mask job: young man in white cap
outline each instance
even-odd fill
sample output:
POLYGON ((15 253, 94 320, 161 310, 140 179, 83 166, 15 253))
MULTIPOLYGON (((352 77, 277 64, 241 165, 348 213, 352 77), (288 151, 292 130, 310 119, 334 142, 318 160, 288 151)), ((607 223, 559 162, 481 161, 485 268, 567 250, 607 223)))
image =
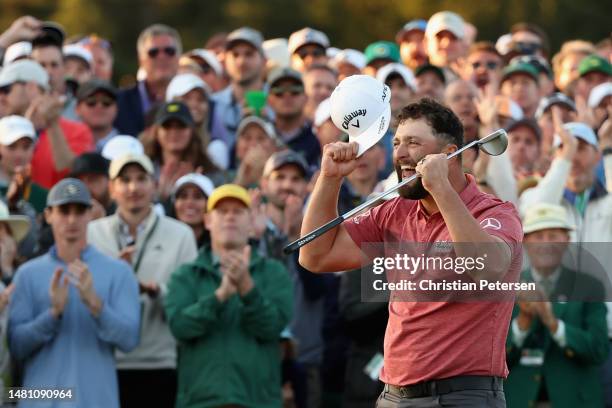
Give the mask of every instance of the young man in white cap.
POLYGON ((91 222, 88 231, 88 236, 91 243, 102 252, 112 257, 125 259, 132 265, 140 286, 140 302, 143 309, 140 345, 130 353, 117 353, 121 407, 150 406, 172 406, 176 396, 176 344, 170 332, 162 307, 170 276, 181 264, 193 261, 197 253, 194 235, 189 226, 167 217, 158 215, 152 205, 155 188, 153 176, 153 165, 147 156, 127 154, 112 160, 109 171, 111 197, 117 202, 116 214, 91 222))
MULTIPOLYGON (((71 401, 65 401, 66 406, 92 406, 119 407, 114 350, 129 351, 135 348, 139 342, 140 310, 138 302, 138 286, 132 270, 126 263, 105 255, 88 243, 87 228, 90 218, 91 198, 87 189, 80 181, 68 178, 59 182, 49 193, 45 218, 53 230, 55 244, 49 252, 22 265, 16 273, 15 286, 9 313, 8 339, 11 355, 24 364, 23 387, 63 389, 71 401)), ((34 407, 38 402, 21 400, 19 406, 34 407)))
POLYGON ((604 407, 600 382, 599 368, 609 354, 609 347, 604 288, 603 284, 587 270, 575 270, 562 264, 565 253, 570 251, 570 231, 574 228, 568 221, 566 210, 558 204, 538 203, 528 209, 523 219, 524 243, 530 263, 530 268, 522 272, 521 280, 537 284, 537 292, 519 293, 507 341, 507 357, 510 373, 505 384, 505 394, 509 408, 530 406, 577 407, 604 407))
MULTIPOLYGON (((299 258, 301 264, 309 270, 320 273, 361 268, 363 254, 361 245, 366 242, 383 244, 415 242, 430 243, 442 241, 468 244, 456 247, 456 252, 478 257, 488 253, 486 267, 480 272, 469 269, 467 277, 477 280, 517 282, 522 258, 520 247, 522 232, 519 216, 511 203, 503 202, 479 191, 473 177, 463 173, 460 159, 447 161, 447 155, 463 145, 462 125, 449 109, 430 99, 423 99, 404 108, 399 127, 393 139, 395 168, 400 180, 418 173, 422 177, 399 190, 400 197, 388 201, 340 225, 301 248, 299 258), (460 247, 471 249, 465 253, 460 247)), ((508 373, 505 358, 505 342, 513 304, 506 302, 389 302, 389 320, 385 337, 384 363, 380 377, 386 385, 376 404, 380 407, 454 407, 477 406, 486 400, 489 407, 504 407, 503 379, 508 373), (491 319, 496 319, 497 325, 490 325, 491 319)), ((308 204, 302 225, 302 236, 338 216, 337 197, 344 177, 353 171, 358 164, 359 138, 357 134, 355 143, 333 143, 324 148, 321 171, 308 204)), ((396 252, 384 250, 385 256, 394 257, 396 252)), ((429 273, 421 268, 415 272, 420 275, 429 273)))
POLYGON ((58 97, 50 94, 49 77, 46 71, 37 62, 30 60, 19 60, 3 68, 0 74, 0 103, 8 114, 24 116, 30 120, 38 134, 32 161, 32 179, 45 188, 50 188, 58 181, 67 175, 74 159, 77 155, 93 148, 93 139, 90 131, 85 125, 62 118, 61 113, 63 106, 62 100, 58 97))
POLYGON ((65 72, 66 77, 80 85, 92 79, 93 77, 93 57, 90 51, 78 44, 70 44, 64 46, 62 50, 64 58, 65 72))
POLYGON ((213 95, 213 100, 224 127, 224 133, 220 138, 229 146, 233 146, 236 138, 236 131, 243 116, 243 106, 245 106, 245 96, 248 91, 262 91, 264 86, 263 75, 266 62, 262 46, 263 38, 260 32, 248 27, 242 27, 230 33, 227 38, 225 57, 225 65, 226 71, 230 78, 230 85, 226 88, 213 95))
POLYGON ((31 180, 31 169, 30 165, 34 152, 34 148, 36 141, 36 133, 32 124, 28 119, 20 116, 10 115, 0 119, 0 196, 6 197, 9 207, 15 207, 21 198, 30 203, 37 213, 41 214, 46 206, 47 190, 31 180))
POLYGON ((446 70, 446 74, 450 74, 457 67, 453 65, 466 54, 467 48, 464 42, 465 33, 465 21, 457 14, 450 11, 442 11, 431 16, 427 23, 425 38, 429 62, 446 70))
POLYGON ((308 27, 302 29, 291 34, 288 41, 288 49, 291 56, 291 67, 296 70, 303 73, 311 66, 316 64, 326 65, 328 60, 326 53, 327 48, 330 46, 329 40, 326 34, 322 32, 308 27))
MULTIPOLYGON (((174 406, 181 408, 210 407, 281 407, 281 360, 279 342, 281 333, 292 316, 292 296, 290 279, 283 266, 277 261, 264 257, 247 243, 252 226, 251 201, 248 192, 240 186, 227 184, 214 189, 208 201, 204 221, 211 236, 211 244, 199 252, 197 259, 180 267, 171 277, 164 306, 169 326, 178 341, 180 359, 178 365, 178 394, 174 406)), ((158 401, 153 406, 162 406, 158 401)))

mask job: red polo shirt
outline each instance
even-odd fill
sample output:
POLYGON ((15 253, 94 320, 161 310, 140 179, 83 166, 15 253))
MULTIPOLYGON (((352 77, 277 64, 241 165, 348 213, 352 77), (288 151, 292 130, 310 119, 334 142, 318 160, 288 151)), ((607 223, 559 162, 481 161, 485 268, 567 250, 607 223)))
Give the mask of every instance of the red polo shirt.
MULTIPOLYGON (((401 386, 434 379, 440 379, 461 375, 483 375, 504 377, 508 375, 505 352, 505 343, 513 306, 511 301, 493 303, 484 301, 467 303, 435 302, 389 302, 389 317, 384 344, 384 365, 380 379, 386 383, 401 386)), ((420 201, 397 198, 385 203, 344 224, 357 246, 367 242, 424 242, 451 241, 450 235, 440 212, 428 216, 422 207, 420 201)), ((518 281, 522 260, 520 244, 523 234, 520 219, 513 204, 499 200, 493 196, 479 191, 472 176, 468 175, 468 185, 459 195, 469 211, 484 227, 487 232, 500 238, 509 244, 512 249, 512 262, 505 280, 518 281)))
MULTIPOLYGON (((70 171, 70 168, 60 171, 56 170, 51 150, 51 142, 45 128, 39 135, 35 148, 31 164, 32 180, 44 188, 49 189, 60 180, 68 175, 70 171)), ((94 142, 92 134, 89 128, 84 124, 60 118, 59 123, 71 151, 77 156, 94 149, 94 142)))

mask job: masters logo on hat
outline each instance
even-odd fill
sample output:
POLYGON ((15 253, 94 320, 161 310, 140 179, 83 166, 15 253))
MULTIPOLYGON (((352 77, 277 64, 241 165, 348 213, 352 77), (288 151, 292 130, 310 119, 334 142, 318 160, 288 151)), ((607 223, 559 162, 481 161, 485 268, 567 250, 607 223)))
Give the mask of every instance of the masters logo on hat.
POLYGON ((349 134, 349 142, 357 142, 359 146, 358 157, 379 141, 384 135, 389 127, 391 113, 390 102, 391 92, 388 86, 372 77, 365 75, 354 75, 346 78, 336 87, 331 96, 331 118, 338 129, 349 134))

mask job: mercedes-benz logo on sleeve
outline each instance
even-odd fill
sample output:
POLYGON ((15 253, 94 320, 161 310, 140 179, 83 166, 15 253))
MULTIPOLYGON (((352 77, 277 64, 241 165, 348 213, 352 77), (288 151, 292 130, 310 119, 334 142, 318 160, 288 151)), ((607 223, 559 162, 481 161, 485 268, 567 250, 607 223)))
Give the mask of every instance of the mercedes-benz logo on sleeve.
POLYGON ((495 218, 484 218, 480 223, 483 229, 490 228, 490 229, 499 230, 501 229, 501 222, 495 218))

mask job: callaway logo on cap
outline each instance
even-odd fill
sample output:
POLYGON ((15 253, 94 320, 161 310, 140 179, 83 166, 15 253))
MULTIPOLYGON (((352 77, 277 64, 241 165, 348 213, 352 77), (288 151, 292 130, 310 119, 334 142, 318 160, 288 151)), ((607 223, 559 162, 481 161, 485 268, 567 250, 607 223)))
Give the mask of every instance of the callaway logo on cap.
POLYGON ((389 126, 391 113, 390 104, 391 91, 388 86, 372 77, 365 75, 354 75, 346 78, 337 86, 330 97, 332 121, 338 128, 349 135, 349 141, 359 143, 358 156, 362 155, 365 151, 377 143, 385 134, 389 126))

